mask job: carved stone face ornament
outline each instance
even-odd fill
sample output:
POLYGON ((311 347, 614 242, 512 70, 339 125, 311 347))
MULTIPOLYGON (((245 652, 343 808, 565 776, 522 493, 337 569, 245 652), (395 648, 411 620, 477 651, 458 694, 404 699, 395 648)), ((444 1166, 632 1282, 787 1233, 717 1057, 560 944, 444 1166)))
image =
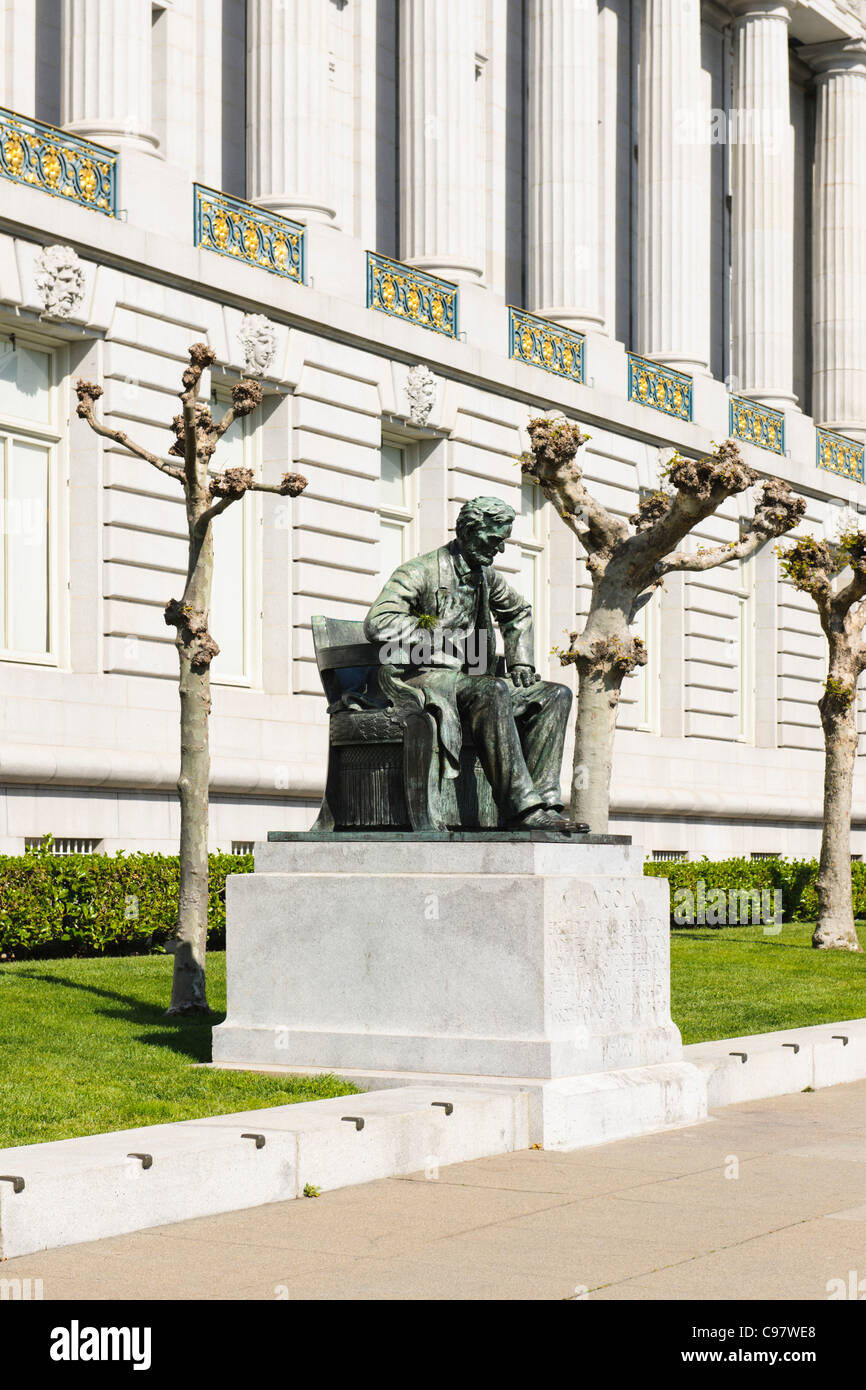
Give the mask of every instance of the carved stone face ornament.
POLYGON ((76 252, 70 246, 54 245, 45 248, 36 258, 34 265, 36 286, 42 299, 43 307, 41 318, 69 319, 78 310, 84 298, 86 283, 84 269, 76 252))
POLYGON ((263 375, 270 367, 276 354, 276 332, 274 326, 264 315, 248 314, 243 317, 237 336, 244 351, 244 370, 247 375, 254 376, 263 375))

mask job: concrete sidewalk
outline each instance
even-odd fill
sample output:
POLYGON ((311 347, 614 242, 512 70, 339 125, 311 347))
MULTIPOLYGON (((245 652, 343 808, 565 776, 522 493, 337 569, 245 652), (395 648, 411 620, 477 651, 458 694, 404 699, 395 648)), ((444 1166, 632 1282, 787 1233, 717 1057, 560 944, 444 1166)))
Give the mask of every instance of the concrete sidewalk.
POLYGON ((526 1151, 445 1167, 437 1175, 390 1179, 296 1200, 13 1259, 0 1265, 0 1279, 42 1279, 45 1299, 211 1299, 258 1300, 567 1299, 586 1295, 592 1300, 722 1299, 827 1299, 833 1287, 866 1286, 866 1081, 729 1107, 702 1125, 570 1153, 526 1151))

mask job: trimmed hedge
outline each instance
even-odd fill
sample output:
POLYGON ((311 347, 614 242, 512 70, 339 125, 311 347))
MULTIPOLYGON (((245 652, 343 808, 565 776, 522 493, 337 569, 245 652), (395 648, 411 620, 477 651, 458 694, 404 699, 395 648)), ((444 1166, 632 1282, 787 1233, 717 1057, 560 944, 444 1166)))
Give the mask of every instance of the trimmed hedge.
MULTIPOLYGON (((0 959, 131 954, 158 951, 175 927, 179 881, 179 858, 156 853, 78 854, 54 857, 45 847, 21 855, 0 857, 0 959)), ((217 949, 225 944, 225 882, 227 874, 253 872, 253 856, 222 853, 209 855, 208 945, 217 949)))
MULTIPOLYGON (((650 876, 665 877, 670 881, 672 909, 674 904, 674 894, 679 889, 688 889, 697 895, 697 884, 702 880, 708 895, 714 889, 739 892, 780 890, 782 895, 783 921, 815 921, 818 910, 816 883, 818 870, 817 860, 789 860, 781 857, 777 859, 755 860, 741 858, 713 861, 706 859, 695 861, 666 861, 647 863, 643 872, 650 876)), ((855 861, 851 864, 854 918, 866 918, 866 863, 855 861)))
MULTIPOLYGON (((0 959, 131 954, 158 951, 174 929, 179 881, 179 858, 155 853, 53 856, 45 847, 19 856, 0 856, 0 959)), ((652 862, 645 865, 645 874, 669 879, 673 907, 675 891, 685 888, 696 894, 701 880, 708 895, 714 889, 737 892, 782 890, 783 921, 813 921, 817 915, 817 860, 753 860, 734 858, 721 861, 652 862)), ((225 882, 227 874, 253 872, 253 855, 210 854, 210 872, 208 945, 217 949, 225 945, 225 882)), ((866 862, 852 862, 854 916, 866 920, 866 862)))

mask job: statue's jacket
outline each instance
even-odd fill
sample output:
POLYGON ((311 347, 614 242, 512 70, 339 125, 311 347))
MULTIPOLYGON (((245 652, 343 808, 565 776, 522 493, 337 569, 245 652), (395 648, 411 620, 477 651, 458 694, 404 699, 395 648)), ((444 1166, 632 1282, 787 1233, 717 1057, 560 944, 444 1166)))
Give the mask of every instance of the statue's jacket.
POLYGON ((462 734, 456 694, 458 680, 467 670, 465 651, 474 649, 478 657, 469 668, 473 674, 494 673, 496 668, 494 619, 502 636, 507 670, 516 665, 534 666, 532 606, 491 566, 473 572, 466 564, 455 541, 403 564, 393 573, 367 615, 364 627, 369 642, 381 644, 381 660, 397 679, 396 684, 415 696, 437 718, 442 776, 453 779, 458 773, 462 734))

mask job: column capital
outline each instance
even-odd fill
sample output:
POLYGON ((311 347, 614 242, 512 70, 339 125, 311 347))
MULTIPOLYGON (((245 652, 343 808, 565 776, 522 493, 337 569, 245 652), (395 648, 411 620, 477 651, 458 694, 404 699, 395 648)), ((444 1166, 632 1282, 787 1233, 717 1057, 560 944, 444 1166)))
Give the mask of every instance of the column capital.
POLYGON ((796 0, 731 0, 730 7, 735 22, 740 22, 749 18, 760 18, 790 23, 793 12, 797 7, 796 0))
POLYGON ((816 80, 843 73, 850 73, 856 76, 866 76, 866 38, 854 37, 824 43, 802 46, 797 51, 797 57, 803 60, 813 71, 816 80))

